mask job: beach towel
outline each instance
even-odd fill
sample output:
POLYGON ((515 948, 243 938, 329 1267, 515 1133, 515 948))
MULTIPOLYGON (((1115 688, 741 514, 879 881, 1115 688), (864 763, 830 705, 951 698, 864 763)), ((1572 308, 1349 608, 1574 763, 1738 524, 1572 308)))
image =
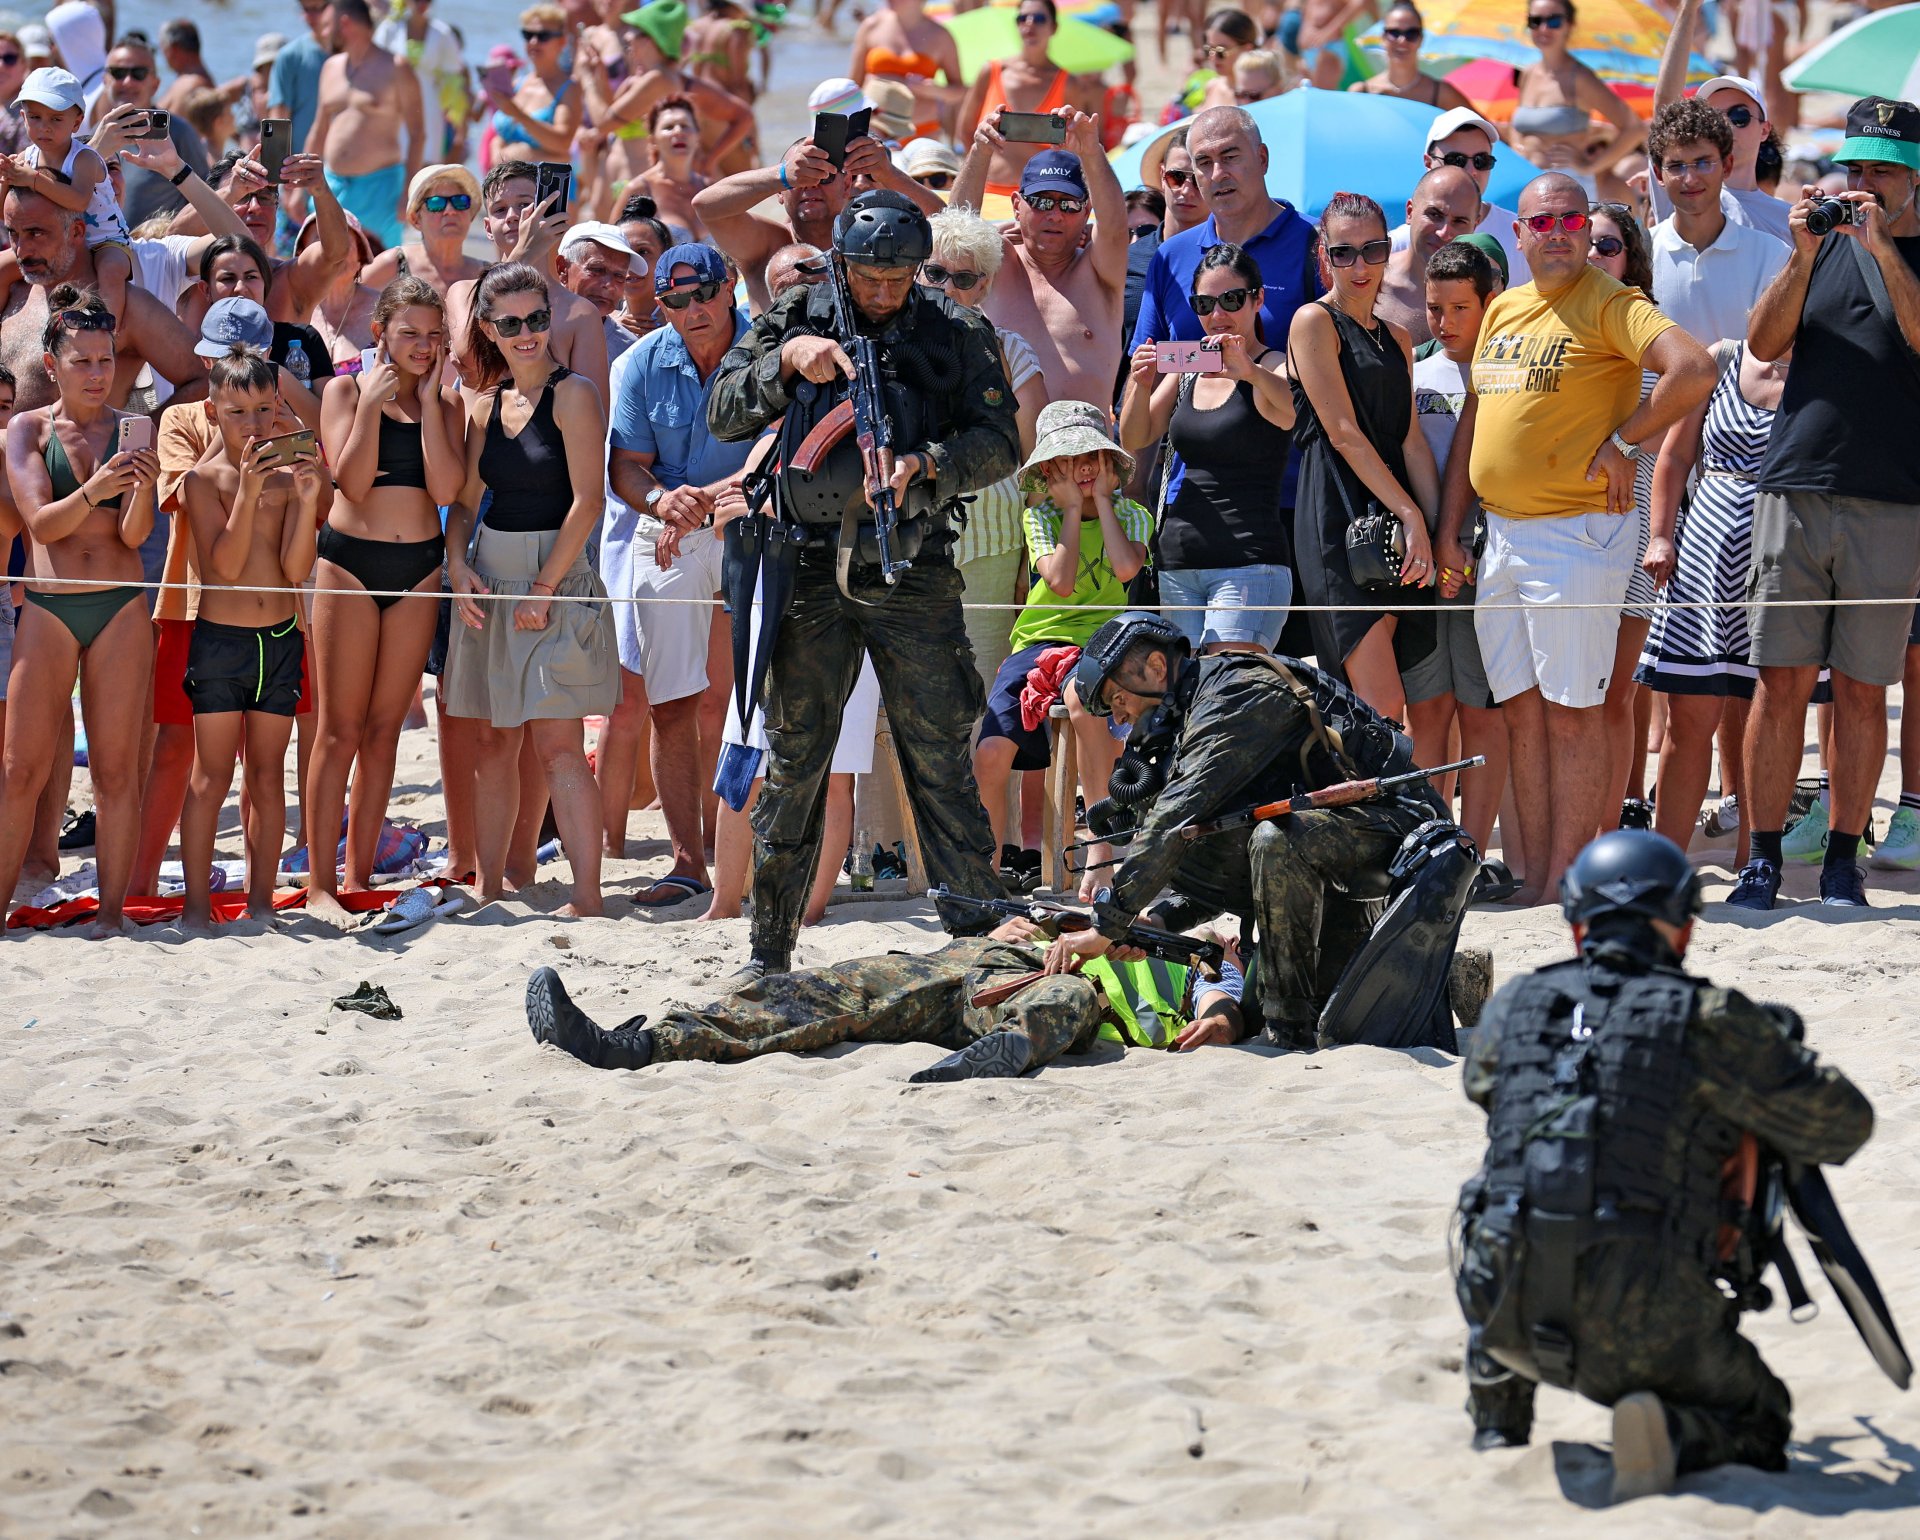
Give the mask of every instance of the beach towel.
MULTIPOLYGON (((8 917, 7 928, 51 929, 86 921, 98 913, 98 897, 89 895, 69 899, 50 908, 20 907, 8 917)), ((182 897, 128 897, 123 908, 128 919, 136 925, 160 924, 180 918, 185 903, 182 897)), ((345 892, 337 895, 344 909, 356 913, 387 909, 412 889, 397 887, 373 892, 345 892)), ((215 894, 210 902, 215 923, 224 924, 245 917, 246 894, 215 894)), ((275 891, 272 905, 276 912, 305 908, 308 893, 303 889, 275 891)), ((442 881, 436 886, 452 886, 442 881)))

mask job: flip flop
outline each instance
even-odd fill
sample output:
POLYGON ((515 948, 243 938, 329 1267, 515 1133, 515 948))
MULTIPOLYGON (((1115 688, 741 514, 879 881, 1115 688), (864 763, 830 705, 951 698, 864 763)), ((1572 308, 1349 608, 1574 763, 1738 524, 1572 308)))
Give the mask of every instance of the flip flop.
POLYGON ((1489 858, 1482 861, 1468 899, 1469 907, 1503 902, 1519 891, 1522 885, 1502 860, 1489 858))
POLYGON ((684 903, 693 898, 711 894, 711 887, 693 878, 680 875, 670 875, 655 881, 646 894, 635 895, 629 900, 634 906, 650 908, 670 907, 684 903), (674 890, 664 895, 660 894, 662 889, 674 890))
POLYGON ((394 935, 425 926, 437 918, 454 912, 465 906, 465 893, 453 892, 442 901, 441 890, 426 885, 409 891, 383 912, 366 927, 375 934, 394 935))

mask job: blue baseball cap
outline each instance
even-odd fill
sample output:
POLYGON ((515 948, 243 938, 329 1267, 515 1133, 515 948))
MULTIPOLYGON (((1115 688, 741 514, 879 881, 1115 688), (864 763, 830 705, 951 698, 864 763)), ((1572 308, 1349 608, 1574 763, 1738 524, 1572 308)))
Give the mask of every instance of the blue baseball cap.
POLYGON ((1025 198, 1041 192, 1050 192, 1086 200, 1088 193, 1080 159, 1075 153, 1048 148, 1033 155, 1023 170, 1019 186, 1020 194, 1025 198))
POLYGON ((217 301, 208 309, 201 324, 200 339, 193 350, 202 358, 225 357, 234 345, 240 344, 264 353, 271 348, 274 338, 274 326, 265 309, 256 302, 241 296, 231 296, 217 301))
POLYGON ((721 255, 714 247, 699 243, 682 243, 668 248, 657 260, 654 267, 657 292, 704 282, 727 283, 727 271, 721 255), (673 269, 680 264, 694 269, 695 278, 672 278, 673 269))

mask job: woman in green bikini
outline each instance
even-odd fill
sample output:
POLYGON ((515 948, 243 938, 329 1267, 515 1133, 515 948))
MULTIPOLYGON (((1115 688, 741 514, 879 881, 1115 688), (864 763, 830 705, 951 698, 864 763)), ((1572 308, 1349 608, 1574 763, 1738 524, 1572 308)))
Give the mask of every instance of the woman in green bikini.
POLYGON ((108 405, 116 359, 112 317, 96 293, 63 286, 51 294, 43 360, 58 394, 51 405, 15 415, 7 431, 7 471, 30 544, 26 604, 19 616, 9 687, 0 800, 0 925, 9 906, 31 832, 35 805, 51 765, 67 702, 78 676, 96 800, 100 908, 97 930, 120 931, 138 834, 139 754, 150 702, 153 632, 144 598, 139 548, 152 528, 158 461, 151 447, 119 452, 120 422, 133 419, 108 405), (48 579, 80 580, 81 587, 49 584, 48 579))

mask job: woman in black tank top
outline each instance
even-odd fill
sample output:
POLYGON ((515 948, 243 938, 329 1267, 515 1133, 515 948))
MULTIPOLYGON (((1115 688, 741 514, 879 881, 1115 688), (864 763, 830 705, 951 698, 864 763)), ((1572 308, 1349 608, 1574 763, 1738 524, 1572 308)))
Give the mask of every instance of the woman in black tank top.
MULTIPOLYGON (((468 349, 490 386, 470 403, 466 485, 450 512, 448 566, 457 609, 442 683, 448 715, 478 721, 477 840, 482 896, 501 896, 518 801, 518 759, 524 728, 545 770, 557 825, 574 874, 570 914, 601 914, 599 879, 602 832, 598 792, 585 760, 583 717, 611 713, 620 696, 615 638, 605 590, 585 559, 585 547, 605 508, 606 422, 599 391, 555 361, 548 343, 553 314, 546 281, 528 265, 510 264, 491 269, 475 290, 468 349), (474 519, 487 488, 493 497, 477 533, 474 519)), ((531 867, 531 852, 515 852, 516 862, 531 867)))
POLYGON ((322 435, 337 491, 318 541, 312 635, 319 737, 308 777, 305 825, 309 835, 310 909, 333 909, 340 810, 352 773, 345 883, 350 892, 372 886, 376 850, 391 790, 399 735, 418 687, 435 630, 444 551, 439 508, 457 496, 464 478, 462 407, 438 386, 448 349, 443 301, 423 279, 402 277, 383 289, 372 316, 377 355, 371 369, 328 381, 322 399, 322 435))
POLYGON ((1258 265, 1239 245, 1224 243, 1207 250, 1195 275, 1190 300, 1224 367, 1217 373, 1158 373, 1158 345, 1146 342, 1135 352, 1120 415, 1120 440, 1129 449, 1142 450, 1166 433, 1172 460, 1155 537, 1161 603, 1197 651, 1269 651, 1278 642, 1293 589, 1290 533, 1281 511, 1282 477, 1289 450, 1295 408, 1281 350, 1269 348, 1259 333, 1263 289, 1258 265))

